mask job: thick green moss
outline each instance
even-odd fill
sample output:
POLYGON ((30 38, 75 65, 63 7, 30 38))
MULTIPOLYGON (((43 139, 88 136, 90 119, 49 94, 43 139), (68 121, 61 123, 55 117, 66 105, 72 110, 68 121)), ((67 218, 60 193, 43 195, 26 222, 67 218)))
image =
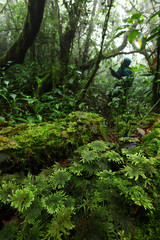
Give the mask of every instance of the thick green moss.
POLYGON ((144 136, 143 135, 142 142, 142 147, 147 155, 152 157, 159 156, 160 156, 160 120, 151 128, 150 132, 151 130, 151 132, 144 136))
POLYGON ((92 140, 98 135, 104 135, 104 131, 102 131, 102 123, 103 119, 96 114, 91 113, 79 112, 75 112, 68 115, 65 119, 55 120, 55 122, 49 123, 45 122, 41 124, 35 124, 21 125, 13 127, 9 127, 3 128, 0 132, 1 143, 0 148, 0 154, 3 155, 3 161, 0 161, 0 167, 5 171, 13 169, 24 170, 26 167, 26 170, 30 169, 33 171, 38 171, 45 166, 51 166, 54 162, 59 161, 63 161, 69 157, 76 148, 82 145, 87 143, 92 140))

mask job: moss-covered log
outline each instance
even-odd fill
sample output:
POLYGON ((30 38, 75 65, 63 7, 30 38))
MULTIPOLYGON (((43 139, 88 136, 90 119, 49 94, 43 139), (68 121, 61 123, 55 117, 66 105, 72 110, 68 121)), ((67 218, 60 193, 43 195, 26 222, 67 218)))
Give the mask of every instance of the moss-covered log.
POLYGON ((45 0, 40 0, 42 1, 36 0, 28 0, 28 9, 26 19, 24 24, 23 29, 16 41, 13 44, 8 50, 5 54, 5 55, 0 58, 0 68, 8 66, 8 62, 10 62, 9 66, 10 65, 18 63, 23 63, 26 53, 28 49, 32 44, 36 36, 39 31, 43 16, 43 13, 45 4, 45 0))
POLYGON ((76 112, 68 115, 65 119, 55 120, 55 122, 50 123, 34 124, 3 127, 0 132, 0 167, 3 172, 21 171, 22 169, 27 171, 31 171, 37 173, 42 168, 47 166, 51 166, 58 161, 62 161, 62 162, 72 155, 73 151, 80 146, 89 142, 96 138, 95 137, 103 135, 102 130, 102 121, 103 119, 96 114, 80 112, 76 112))

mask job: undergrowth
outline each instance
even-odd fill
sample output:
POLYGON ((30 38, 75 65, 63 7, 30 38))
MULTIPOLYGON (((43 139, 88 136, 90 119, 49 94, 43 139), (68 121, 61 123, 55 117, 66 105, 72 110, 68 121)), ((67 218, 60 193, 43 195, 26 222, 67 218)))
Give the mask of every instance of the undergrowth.
POLYGON ((79 112, 70 114, 67 119, 53 123, 28 126, 24 129, 10 127, 10 132, 8 127, 2 128, 1 136, 5 137, 2 142, 6 142, 3 147, 8 143, 7 152, 1 149, 1 154, 8 154, 9 148, 14 156, 18 153, 17 158, 7 159, 14 164, 24 163, 28 161, 30 165, 37 163, 38 172, 26 167, 22 164, 20 168, 13 168, 11 173, 6 168, 2 168, 0 194, 1 224, 0 239, 25 240, 34 239, 49 240, 47 239, 60 240, 88 240, 95 239, 100 240, 104 239, 108 240, 119 239, 127 240, 134 239, 159 239, 159 223, 158 219, 159 213, 159 185, 160 181, 159 174, 159 162, 158 151, 152 157, 146 150, 148 140, 154 145, 153 133, 157 134, 157 130, 159 127, 159 121, 153 128, 153 132, 147 135, 136 149, 125 149, 118 145, 110 142, 102 136, 105 131, 102 125, 103 119, 97 115, 79 112), (44 164, 42 168, 39 168, 38 162, 48 162, 50 151, 56 151, 55 146, 59 147, 61 158, 54 158, 54 161, 49 161, 50 165, 44 164), (65 158, 62 153, 62 146, 68 146, 68 141, 72 146, 73 151, 65 158), (39 155, 49 147, 49 151, 45 154, 39 155))

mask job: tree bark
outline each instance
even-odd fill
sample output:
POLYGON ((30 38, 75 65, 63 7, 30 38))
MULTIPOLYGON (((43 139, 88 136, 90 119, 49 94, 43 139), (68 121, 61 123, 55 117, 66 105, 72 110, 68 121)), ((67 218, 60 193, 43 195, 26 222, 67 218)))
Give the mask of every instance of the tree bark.
POLYGON ((64 2, 65 6, 68 12, 68 14, 69 20, 64 32, 61 37, 60 40, 60 56, 61 74, 61 83, 64 84, 65 84, 65 76, 67 75, 68 71, 67 67, 69 63, 70 57, 71 48, 75 35, 77 28, 77 26, 82 9, 82 5, 80 1, 78 0, 76 0, 75 3, 70 6, 68 4, 65 0, 64 2))
POLYGON ((157 63, 156 68, 155 77, 153 81, 153 102, 154 106, 156 103, 155 110, 159 110, 160 108, 160 82, 158 81, 160 78, 160 25, 159 27, 158 35, 157 44, 157 63))
POLYGON ((91 17, 90 21, 87 35, 86 40, 84 45, 84 49, 82 61, 84 63, 86 62, 88 54, 90 41, 90 38, 93 31, 93 19, 95 15, 96 6, 97 4, 97 0, 94 0, 93 7, 91 15, 91 17))
POLYGON ((16 41, 13 44, 7 51, 0 59, 0 68, 7 68, 12 65, 15 64, 20 64, 24 62, 25 54, 26 56, 27 51, 32 44, 35 38, 39 31, 41 24, 43 16, 44 8, 45 4, 45 0, 28 0, 28 9, 26 18, 23 29, 16 41))

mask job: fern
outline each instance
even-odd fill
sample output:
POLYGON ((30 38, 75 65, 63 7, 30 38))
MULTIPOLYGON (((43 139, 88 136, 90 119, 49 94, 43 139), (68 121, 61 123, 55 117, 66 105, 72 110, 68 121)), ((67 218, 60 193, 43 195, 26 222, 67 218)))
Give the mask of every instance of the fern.
POLYGON ((57 169, 59 170, 55 170, 53 174, 50 177, 50 182, 53 188, 54 189, 59 188, 57 189, 64 188, 65 184, 70 180, 71 176, 71 174, 70 173, 65 170, 67 169, 57 169))
POLYGON ((17 236, 16 240, 42 240, 43 236, 44 238, 45 233, 43 229, 44 229, 44 224, 40 221, 39 220, 34 222, 34 225, 28 225, 27 223, 23 223, 22 228, 17 235, 17 236))
MULTIPOLYGON (((11 228, 9 224, 0 231, 0 236, 6 236, 6 232, 10 231, 7 240, 12 236, 12 240, 56 240, 69 239, 73 240, 90 239, 95 239, 99 240, 106 239, 130 239, 135 238, 135 228, 141 226, 140 219, 144 217, 146 224, 152 212, 156 212, 159 202, 159 158, 150 158, 137 148, 133 151, 122 149, 111 143, 102 141, 95 141, 85 144, 91 139, 92 133, 98 135, 97 116, 95 120, 92 114, 86 114, 78 113, 76 114, 71 114, 61 121, 57 121, 58 127, 53 124, 32 125, 23 132, 24 139, 20 136, 15 135, 17 139, 21 140, 21 147, 18 154, 18 160, 23 162, 23 159, 27 160, 36 171, 36 175, 29 173, 28 175, 20 174, 2 174, 0 177, 1 184, 0 189, 0 209, 14 209, 19 217, 22 224, 13 224, 11 228), (49 167, 41 171, 36 167, 46 159, 50 161, 49 167), (53 159, 54 153, 62 161, 54 163, 53 159), (140 214, 136 217, 136 208, 141 209, 140 214), (31 135, 35 141, 29 142, 29 135, 31 135), (63 150, 63 153, 59 155, 59 149, 63 150), (71 156, 66 158, 66 152, 71 156), (89 128, 90 134, 86 133, 89 128), (76 138, 78 142, 74 143, 76 138), (32 144, 36 143, 36 147, 32 144), (25 151, 22 147, 26 147, 25 151), (61 157, 65 154, 65 158, 61 157), (25 153, 22 157, 22 152, 25 153), (65 162, 62 167, 62 162, 65 162)), ((151 228, 153 232, 154 220, 151 228)), ((98 124, 100 124, 100 118, 98 118, 98 124)), ((25 174, 28 168, 25 168, 25 174)), ((157 216, 158 221, 158 211, 157 216)))
POLYGON ((19 229, 19 225, 18 227, 17 221, 11 221, 7 226, 3 227, 3 228, 0 232, 0 239, 3 240, 17 240, 17 236, 19 229))
POLYGON ((97 160, 98 158, 99 157, 97 152, 92 150, 88 150, 90 149, 83 151, 81 153, 81 160, 79 160, 83 163, 89 163, 89 164, 97 160))
POLYGON ((146 174, 145 176, 144 171, 140 166, 132 165, 130 166, 128 165, 124 167, 124 168, 120 171, 126 175, 124 176, 129 176, 127 177, 131 179, 135 178, 135 180, 137 180, 141 177, 145 179, 146 179, 146 174))
POLYGON ((23 219, 24 217, 24 222, 31 224, 33 224, 34 226, 34 224, 40 217, 42 213, 42 207, 41 202, 39 198, 37 198, 37 199, 33 201, 31 205, 27 208, 23 210, 22 217, 23 219))
POLYGON ((108 145, 103 141, 94 141, 89 144, 88 145, 89 147, 95 151, 100 152, 107 151, 105 150, 109 149, 108 145))
POLYGON ((73 213, 74 213, 72 208, 64 208, 66 209, 62 209, 55 214, 53 219, 52 219, 51 223, 47 225, 47 234, 45 238, 44 239, 48 240, 50 239, 61 240, 63 239, 62 236, 69 235, 69 231, 75 227, 71 221, 71 217, 73 213))
POLYGON ((135 203, 136 204, 139 206, 143 206, 146 210, 147 209, 153 210, 154 208, 154 206, 153 206, 151 198, 149 198, 147 194, 142 188, 143 187, 137 186, 132 186, 134 187, 130 187, 128 190, 128 193, 126 192, 127 195, 130 195, 131 198, 135 203))
POLYGON ((38 190, 34 187, 30 188, 24 187, 26 188, 20 189, 15 190, 13 194, 12 193, 11 202, 11 206, 13 206, 13 207, 18 209, 18 211, 23 212, 23 210, 28 208, 34 200, 35 196, 35 192, 38 190))
POLYGON ((114 151, 114 150, 111 151, 109 151, 104 154, 104 157, 108 159, 107 160, 110 162, 111 161, 116 163, 120 163, 118 164, 123 163, 123 160, 124 162, 122 155, 121 157, 119 153, 114 151))
POLYGON ((0 199, 3 203, 7 204, 5 203, 10 202, 13 200, 11 200, 12 194, 16 187, 17 186, 13 183, 9 181, 8 183, 4 182, 1 186, 0 191, 0 199))
POLYGON ((42 203, 42 206, 46 209, 49 214, 52 214, 59 211, 60 209, 65 207, 64 204, 64 202, 67 197, 66 197, 64 192, 62 191, 58 191, 53 194, 49 194, 51 195, 45 197, 41 199, 42 203))

